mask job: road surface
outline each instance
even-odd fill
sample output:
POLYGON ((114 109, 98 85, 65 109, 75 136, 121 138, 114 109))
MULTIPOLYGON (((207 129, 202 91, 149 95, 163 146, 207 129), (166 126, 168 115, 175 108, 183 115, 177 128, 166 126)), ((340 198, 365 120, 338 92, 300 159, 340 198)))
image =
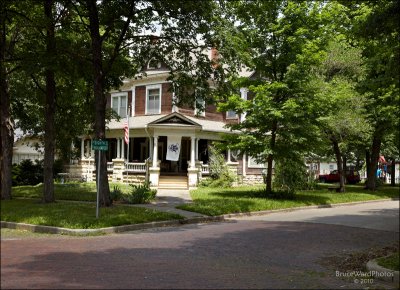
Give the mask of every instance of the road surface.
MULTIPOLYGON (((328 268, 321 263, 327 257, 394 243, 399 241, 399 233, 391 230, 381 230, 391 219, 397 219, 392 206, 382 203, 379 208, 373 203, 365 214, 383 223, 375 228, 356 227, 360 211, 355 206, 343 208, 346 212, 347 226, 328 222, 332 215, 321 216, 311 215, 303 219, 312 222, 276 221, 262 220, 262 216, 252 220, 237 219, 226 222, 156 229, 97 237, 49 237, 39 238, 1 239, 1 288, 36 288, 45 289, 68 288, 107 288, 144 289, 148 288, 167 289, 225 289, 229 288, 264 289, 294 288, 299 289, 357 289, 369 287, 373 288, 375 284, 362 285, 352 279, 344 279, 336 276, 339 269, 328 268), (354 224, 347 221, 354 220, 354 224)), ((295 213, 273 215, 285 217, 295 213)))

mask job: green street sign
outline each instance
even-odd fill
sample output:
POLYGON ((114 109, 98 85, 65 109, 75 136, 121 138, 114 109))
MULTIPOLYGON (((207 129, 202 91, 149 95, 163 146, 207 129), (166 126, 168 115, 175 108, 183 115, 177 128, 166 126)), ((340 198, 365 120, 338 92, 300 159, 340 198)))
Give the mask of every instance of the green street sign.
POLYGON ((104 140, 93 140, 92 143, 92 149, 94 150, 107 151, 108 149, 108 141, 104 140))

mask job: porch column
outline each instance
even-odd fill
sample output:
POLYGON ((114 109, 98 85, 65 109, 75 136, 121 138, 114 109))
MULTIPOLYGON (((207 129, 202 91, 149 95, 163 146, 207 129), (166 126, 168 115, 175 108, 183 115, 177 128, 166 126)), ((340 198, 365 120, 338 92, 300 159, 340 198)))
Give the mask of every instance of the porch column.
POLYGON ((243 154, 243 158, 242 156, 243 164, 243 176, 246 176, 246 162, 247 156, 244 152, 243 154))
POLYGON ((153 147, 153 167, 156 168, 158 164, 157 165, 158 161, 158 136, 154 136, 153 147))
POLYGON ((81 141, 81 159, 85 158, 84 157, 84 138, 82 138, 81 141))
POLYGON ((87 152, 85 152, 87 155, 89 159, 90 157, 90 149, 91 151, 90 147, 91 143, 90 145, 90 139, 87 140, 87 145, 85 151, 87 152))
POLYGON ((91 137, 90 142, 90 158, 94 158, 94 154, 95 154, 93 149, 92 148, 92 144, 93 140, 91 137))
POLYGON ((196 145, 195 149, 196 147, 195 156, 195 160, 198 161, 198 157, 199 153, 198 150, 199 152, 198 148, 199 150, 198 146, 199 148, 199 138, 196 138, 196 145))
MULTIPOLYGON (((247 96, 248 90, 247 88, 240 88, 241 97, 243 100, 247 100, 247 96)), ((246 118, 246 112, 243 112, 240 119, 240 122, 243 122, 246 118)))
POLYGON ((227 154, 227 163, 230 163, 231 161, 231 152, 229 148, 228 147, 227 154))
POLYGON ((117 157, 116 155, 117 159, 120 159, 120 138, 117 138, 117 157))
POLYGON ((153 138, 150 137, 149 139, 148 150, 149 156, 148 156, 150 159, 151 161, 153 158, 153 138))
POLYGON ((125 159, 125 142, 123 138, 122 137, 120 142, 121 144, 121 159, 125 159))
POLYGON ((195 167, 195 146, 196 144, 195 139, 192 135, 191 140, 191 159, 190 168, 194 169, 195 167))

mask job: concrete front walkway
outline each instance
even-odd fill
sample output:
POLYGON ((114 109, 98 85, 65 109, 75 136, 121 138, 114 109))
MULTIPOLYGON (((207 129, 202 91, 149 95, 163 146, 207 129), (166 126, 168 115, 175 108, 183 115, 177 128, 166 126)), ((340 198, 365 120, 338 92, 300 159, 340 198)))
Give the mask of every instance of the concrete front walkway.
POLYGON ((186 218, 201 217, 205 217, 207 216, 199 213, 186 211, 185 210, 177 209, 176 206, 189 203, 193 203, 188 189, 158 189, 157 192, 156 200, 150 204, 146 204, 136 205, 134 206, 147 208, 170 213, 175 213, 185 217, 186 218))

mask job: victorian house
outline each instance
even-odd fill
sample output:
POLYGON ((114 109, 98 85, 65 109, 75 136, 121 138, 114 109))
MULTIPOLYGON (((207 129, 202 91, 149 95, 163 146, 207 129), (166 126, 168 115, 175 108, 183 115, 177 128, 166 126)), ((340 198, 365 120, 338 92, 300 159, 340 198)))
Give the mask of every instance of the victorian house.
MULTIPOLYGON (((225 125, 232 122, 238 122, 245 116, 239 116, 234 112, 217 112, 215 105, 204 105, 205 110, 200 111, 187 107, 179 107, 174 105, 174 95, 170 88, 171 84, 167 79, 169 72, 167 68, 163 63, 151 60, 145 68, 146 76, 138 79, 127 79, 119 89, 110 92, 107 105, 120 116, 119 121, 115 119, 108 123, 106 137, 109 144, 107 153, 109 181, 137 183, 148 179, 153 187, 181 187, 186 188, 196 187, 199 181, 209 174, 209 164, 208 148, 213 141, 221 141, 222 135, 232 133, 225 125)), ((228 150, 225 154, 227 164, 238 176, 239 183, 249 183, 262 182, 262 174, 263 164, 257 164, 251 157, 228 150)), ((94 152, 91 148, 91 136, 82 136, 79 163, 69 166, 69 173, 71 177, 90 181, 94 179, 95 170, 94 165, 94 152)), ((244 87, 241 91, 242 98, 247 98, 247 91, 244 87)), ((213 53, 211 49, 210 58, 213 53)))

